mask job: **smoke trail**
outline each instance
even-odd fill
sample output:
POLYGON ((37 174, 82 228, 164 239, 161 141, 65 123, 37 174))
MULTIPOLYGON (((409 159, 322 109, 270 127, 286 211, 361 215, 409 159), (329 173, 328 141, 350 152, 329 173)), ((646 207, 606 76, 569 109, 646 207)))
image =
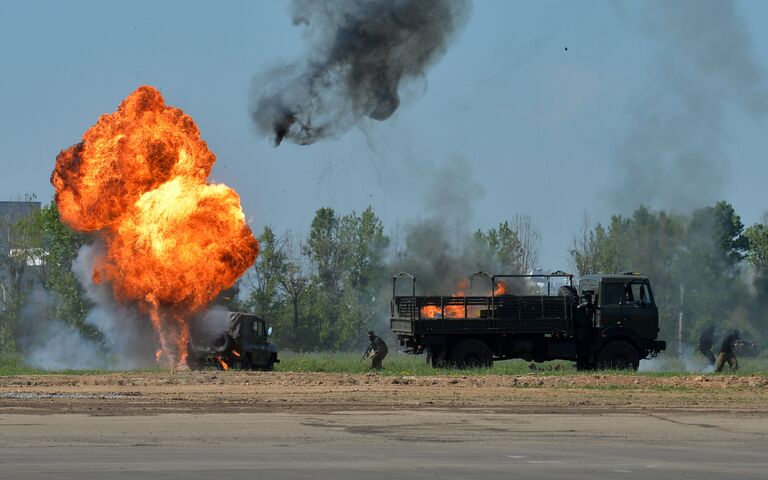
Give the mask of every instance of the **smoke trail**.
POLYGON ((306 59, 275 68, 255 79, 252 117, 259 131, 272 135, 277 146, 286 138, 303 145, 344 132, 365 116, 379 121, 389 118, 400 105, 399 88, 403 81, 424 75, 427 68, 443 54, 450 40, 466 24, 470 9, 469 0, 343 0, 332 2, 320 2, 309 0, 294 0, 292 7, 293 24, 305 26, 311 51, 306 59))
POLYGON ((768 109, 768 92, 765 87, 764 71, 755 59, 748 31, 733 2, 716 0, 682 0, 673 2, 658 2, 648 7, 648 14, 643 17, 643 33, 661 42, 661 51, 656 60, 656 85, 633 103, 631 129, 617 151, 618 170, 624 177, 612 191, 610 201, 629 212, 641 204, 657 208, 669 208, 686 212, 718 199, 728 172, 727 160, 722 147, 724 109, 732 106, 752 115, 763 115, 768 109))

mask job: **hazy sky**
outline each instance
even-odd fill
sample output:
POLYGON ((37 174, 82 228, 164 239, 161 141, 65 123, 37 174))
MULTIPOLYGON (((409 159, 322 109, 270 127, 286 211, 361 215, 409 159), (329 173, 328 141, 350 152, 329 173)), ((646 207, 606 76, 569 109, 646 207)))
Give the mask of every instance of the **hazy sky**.
POLYGON ((277 149, 257 134, 249 116, 252 77, 279 62, 295 59, 306 51, 302 29, 291 24, 287 1, 208 2, 0 2, 0 199, 17 199, 30 192, 46 203, 54 195, 49 180, 58 151, 75 143, 102 113, 113 112, 122 99, 143 83, 160 88, 168 103, 191 114, 218 159, 211 179, 236 188, 255 232, 264 225, 305 230, 317 208, 328 205, 343 213, 372 206, 390 228, 427 215, 426 191, 441 180, 434 173, 456 155, 467 158, 469 170, 454 172, 477 191, 468 227, 488 228, 516 213, 530 213, 543 232, 541 263, 544 268, 570 268, 567 250, 583 212, 600 221, 635 208, 640 200, 654 207, 686 210, 722 199, 732 202, 746 224, 756 222, 768 205, 766 146, 765 66, 768 62, 768 2, 678 2, 538 1, 524 2, 477 0, 467 27, 425 78, 406 85, 400 109, 386 122, 369 121, 338 138, 303 147, 285 143, 277 149))

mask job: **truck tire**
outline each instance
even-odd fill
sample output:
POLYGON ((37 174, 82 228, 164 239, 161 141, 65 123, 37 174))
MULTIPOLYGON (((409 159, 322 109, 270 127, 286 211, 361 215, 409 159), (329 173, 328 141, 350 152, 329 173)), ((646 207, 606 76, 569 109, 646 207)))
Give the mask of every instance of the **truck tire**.
POLYGON ((578 371, 587 371, 594 370, 595 368, 595 364, 591 363, 587 360, 577 360, 576 365, 577 372, 578 371))
POLYGON ((427 356, 426 361, 434 368, 442 368, 446 366, 446 349, 435 349, 429 348, 427 351, 427 356))
POLYGON ((636 371, 639 366, 639 355, 637 349, 631 344, 622 340, 616 340, 607 344, 597 355, 597 366, 601 369, 631 369, 636 371))
POLYGON ((493 363, 493 355, 489 347, 482 341, 474 339, 470 339, 460 343, 453 348, 451 357, 456 368, 490 368, 493 363))
POLYGON ((223 334, 213 342, 212 348, 214 352, 221 353, 228 352, 231 348, 233 343, 231 337, 227 334, 223 334))
POLYGON ((269 363, 260 369, 262 371, 273 371, 274 369, 274 364, 275 363, 271 362, 269 363))

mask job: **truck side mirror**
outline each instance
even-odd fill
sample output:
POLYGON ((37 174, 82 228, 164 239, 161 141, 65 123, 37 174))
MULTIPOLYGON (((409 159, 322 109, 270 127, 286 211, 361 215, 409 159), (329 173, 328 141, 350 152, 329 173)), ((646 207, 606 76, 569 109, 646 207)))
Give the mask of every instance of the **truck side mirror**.
POLYGON ((270 327, 268 327, 266 333, 267 331, 267 336, 271 336, 273 331, 273 329, 270 325, 270 327))

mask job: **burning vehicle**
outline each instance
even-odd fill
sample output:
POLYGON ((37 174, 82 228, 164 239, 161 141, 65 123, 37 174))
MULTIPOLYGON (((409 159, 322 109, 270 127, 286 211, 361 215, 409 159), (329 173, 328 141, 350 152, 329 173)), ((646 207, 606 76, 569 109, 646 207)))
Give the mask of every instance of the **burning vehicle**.
POLYGON ((222 370, 227 370, 231 368, 247 370, 261 370, 270 371, 274 369, 275 364, 279 363, 277 347, 268 340, 272 332, 272 327, 267 328, 264 320, 252 314, 237 312, 231 312, 227 322, 227 330, 216 338, 210 345, 202 346, 190 343, 188 361, 190 367, 198 369, 212 367, 222 370))
POLYGON ((428 361, 435 367, 490 367, 494 360, 518 358, 539 362, 558 359, 575 361, 578 370, 590 370, 596 368, 638 369, 640 359, 654 357, 666 348, 666 342, 658 339, 658 313, 649 278, 635 274, 595 274, 582 277, 578 289, 573 286, 573 276, 561 272, 545 275, 493 275, 480 271, 469 278, 485 277, 489 282, 483 295, 466 295, 463 284, 459 291, 450 296, 416 296, 416 277, 404 272, 393 277, 390 327, 408 353, 417 354, 426 353, 428 361), (530 285, 536 285, 534 278, 544 278, 547 285, 546 294, 529 295, 530 285), (398 295, 397 281, 404 278, 410 279, 411 287, 406 294, 398 295), (506 286, 522 283, 526 291, 521 295, 511 294, 506 286), (564 281, 568 283, 554 290, 548 285, 564 281))
POLYGON ((84 134, 81 141, 58 154, 51 182, 56 191, 56 204, 62 222, 74 231, 91 235, 93 259, 89 280, 111 290, 111 302, 126 306, 141 314, 139 319, 124 318, 124 328, 143 333, 148 320, 156 344, 155 361, 169 368, 186 368, 190 335, 189 320, 208 306, 222 290, 230 288, 254 262, 258 254, 258 242, 247 223, 238 195, 230 186, 209 182, 209 176, 216 159, 192 118, 180 109, 166 104, 159 90, 150 86, 140 86, 123 101, 115 112, 102 115, 84 134))

